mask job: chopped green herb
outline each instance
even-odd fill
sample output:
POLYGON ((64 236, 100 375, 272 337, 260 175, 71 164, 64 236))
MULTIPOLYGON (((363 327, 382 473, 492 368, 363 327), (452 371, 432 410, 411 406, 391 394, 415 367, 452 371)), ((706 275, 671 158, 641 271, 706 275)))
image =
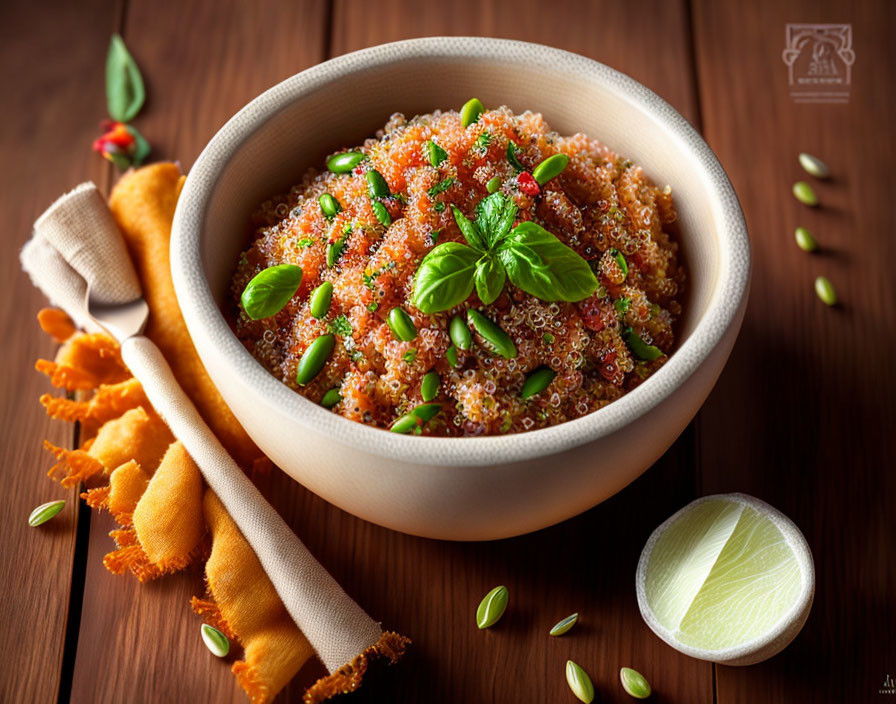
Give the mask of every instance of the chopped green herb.
POLYGON ((442 230, 438 229, 430 233, 430 238, 433 244, 434 246, 438 240, 440 234, 441 234, 442 230))
POLYGON ((543 333, 542 340, 545 345, 552 345, 555 341, 555 336, 550 333, 543 333))
POLYGON ((615 260, 621 270, 622 270, 624 277, 627 277, 629 269, 628 264, 623 254, 614 248, 609 250, 611 255, 615 260))
POLYGON ((623 296, 618 299, 614 302, 614 306, 619 316, 623 316, 627 313, 630 308, 631 304, 631 299, 627 297, 623 296))
POLYGON ((332 320, 328 325, 328 329, 331 334, 347 337, 351 336, 353 329, 351 324, 345 315, 339 315, 332 320))
POLYGON ((417 350, 412 348, 405 352, 402 356, 403 361, 408 365, 412 364, 416 360, 417 350))
POLYGON ((441 202, 437 202, 434 204, 434 208, 435 212, 439 213, 444 212, 445 208, 446 208, 445 203, 441 202))
POLYGON ((431 199, 432 198, 439 194, 444 192, 450 188, 455 183, 455 179, 452 177, 448 177, 438 183, 432 187, 428 189, 427 193, 431 199))
POLYGON ((304 237, 304 238, 294 240, 293 245, 295 249, 299 249, 311 247, 315 241, 313 238, 304 237))
POLYGON ((492 135, 487 131, 480 134, 473 146, 473 150, 483 155, 487 150, 492 140, 492 135))
POLYGON ((375 312, 378 308, 379 307, 379 303, 375 301, 371 301, 367 306, 367 309, 371 312, 375 312))
POLYGON ((525 168, 518 159, 519 147, 512 141, 510 141, 507 150, 506 155, 508 162, 512 165, 514 169, 521 173, 525 168))

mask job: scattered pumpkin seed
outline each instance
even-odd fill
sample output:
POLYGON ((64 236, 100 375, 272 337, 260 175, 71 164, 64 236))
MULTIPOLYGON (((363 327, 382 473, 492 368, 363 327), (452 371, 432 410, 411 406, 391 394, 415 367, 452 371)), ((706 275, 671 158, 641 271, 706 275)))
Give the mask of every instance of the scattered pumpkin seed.
POLYGON ((419 419, 424 424, 436 416, 442 409, 441 403, 425 403, 417 406, 412 410, 410 414, 419 419))
POLYGON ((815 239, 807 228, 800 226, 795 229, 795 239, 798 245, 803 251, 810 252, 816 251, 818 247, 817 241, 815 239))
POLYGON ((364 153, 357 151, 350 151, 332 155, 327 159, 326 163, 327 169, 333 173, 339 174, 351 172, 356 166, 366 158, 364 153))
POLYGON ((592 681, 586 672, 577 664, 569 659, 566 664, 566 677, 568 685, 574 694, 578 699, 586 704, 590 704, 594 698, 594 689, 592 681))
POLYGON ((467 322, 486 342, 492 352, 507 359, 515 358, 517 354, 517 349, 511 337, 498 325, 475 309, 468 309, 467 314, 467 322))
POLYGON ((311 382, 323 368, 335 346, 335 336, 331 334, 324 334, 315 339, 308 347, 297 364, 296 381, 298 385, 304 386, 311 382))
POLYGON ((440 377, 434 370, 427 373, 424 377, 421 384, 421 396, 424 402, 432 401, 438 394, 440 383, 440 377))
POLYGON ((325 393, 321 400, 320 405, 328 409, 335 407, 342 399, 340 387, 333 387, 325 393))
POLYGON ((331 282, 325 281, 316 288, 312 293, 309 300, 309 306, 311 314, 317 319, 321 319, 325 317, 330 307, 333 290, 333 286, 331 282))
POLYGON ((303 274, 302 269, 298 266, 290 264, 281 264, 264 269, 253 277, 247 285, 241 295, 241 303, 247 316, 254 320, 270 317, 280 312, 283 308, 296 293, 301 283, 303 274))
POLYGON ((61 512, 66 504, 66 500, 59 500, 46 503, 39 506, 34 509, 29 516, 28 521, 29 526, 34 527, 40 526, 53 518, 61 512))
POLYGON ((319 203, 322 213, 328 220, 331 219, 342 210, 341 204, 339 202, 335 197, 328 193, 323 193, 319 198, 319 203))
POLYGON ((483 629, 493 626, 503 615, 507 606, 509 594, 506 586, 498 586, 488 592, 479 605, 476 612, 476 621, 479 629, 483 629))
POLYGON ((559 621, 549 632, 549 636, 560 636, 568 632, 576 624, 578 617, 578 613, 574 613, 559 621))
POLYGON ((229 639, 219 630, 207 624, 201 625, 201 637, 208 650, 217 657, 222 658, 228 655, 230 648, 229 639))
POLYGON ((818 205, 818 199, 812 187, 806 181, 799 181, 793 184, 793 193, 797 200, 807 206, 813 207, 818 205))
POLYGON ((627 277, 629 271, 629 267, 626 259, 624 255, 613 247, 610 251, 611 256, 612 256, 622 271, 624 276, 627 277))
POLYGON ((552 179, 559 175, 567 166, 569 162, 569 156, 565 154, 555 154, 541 161, 533 170, 532 173, 533 178, 542 186, 552 179))
POLYGON ((456 345, 450 345, 446 352, 446 358, 450 366, 454 368, 458 366, 459 362, 456 345))
POLYGON ((822 160, 808 153, 799 153, 799 163, 806 172, 815 177, 821 179, 827 178, 830 174, 829 168, 822 160))
POLYGON ((495 176, 487 182, 486 187, 489 194, 497 192, 501 188, 502 181, 500 176, 495 176))
POLYGON ((542 367, 529 374, 524 383, 521 392, 521 399, 526 400, 533 396, 542 392, 547 388, 556 376, 556 372, 548 367, 542 367))
POLYGON ((652 690, 648 682, 640 673, 633 669, 624 666, 620 671, 620 679, 624 690, 631 696, 638 699, 645 699, 650 696, 652 690))
POLYGON ((388 227, 392 222, 391 216, 387 208, 380 201, 372 201, 372 208, 376 218, 383 226, 388 227))
POLYGON ((479 117, 483 113, 485 109, 481 101, 476 98, 471 98, 461 109, 460 114, 462 126, 465 128, 478 121, 479 117))
POLYGON ((449 326, 449 335, 452 342, 456 347, 462 350, 469 350, 472 345, 472 335, 469 328, 461 315, 457 314, 451 320, 449 326))
POLYGON ((403 341, 412 341, 417 335, 417 330, 410 315, 400 307, 396 307, 391 309, 387 317, 387 323, 397 339, 403 341))
POLYGON ((433 141, 429 140, 424 145, 425 154, 429 162, 433 167, 437 167, 447 158, 448 154, 443 148, 433 141))
POLYGON ((384 198, 389 197, 391 193, 387 183, 383 176, 377 170, 370 170, 365 175, 368 185, 368 192, 371 198, 384 198))
POLYGON ((829 279, 823 276, 820 276, 816 278, 814 286, 816 293, 821 300, 828 306, 832 306, 836 305, 838 301, 835 289, 829 279))

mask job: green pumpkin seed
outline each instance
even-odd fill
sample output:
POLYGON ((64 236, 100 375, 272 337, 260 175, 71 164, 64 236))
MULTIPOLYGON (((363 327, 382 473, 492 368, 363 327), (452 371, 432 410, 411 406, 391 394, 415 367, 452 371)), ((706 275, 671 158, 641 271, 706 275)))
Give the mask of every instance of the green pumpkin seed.
POLYGON ((542 186, 552 179, 559 175, 567 166, 569 162, 569 156, 565 154, 555 154, 542 161, 533 169, 532 174, 533 178, 542 186))
POLYGON ((509 595, 507 588, 504 586, 498 586, 493 589, 483 598, 478 607, 476 613, 476 622, 479 629, 483 629, 493 626, 503 615, 507 606, 509 595))
POLYGON ((333 173, 341 174, 350 172, 361 162, 367 157, 360 151, 350 151, 332 155, 328 158, 326 162, 327 169, 333 173))
POLYGON ((389 313, 386 321, 396 338, 402 341, 412 341, 417 335, 417 330, 411 317, 408 313, 399 307, 395 307, 389 313))
POLYGON ((383 226, 388 227, 392 222, 391 216, 387 208, 379 201, 372 201, 372 208, 376 218, 383 226))
POLYGON ((394 422, 390 428, 391 433, 392 432, 403 434, 407 434, 409 433, 418 427, 418 419, 412 414, 408 413, 400 417, 394 422))
POLYGON ((532 372, 526 379, 521 391, 521 398, 525 400, 545 390, 550 384, 556 376, 556 372, 550 368, 542 367, 532 372))
POLYGON ((457 348, 453 345, 447 349, 446 354, 446 359, 451 367, 454 368, 458 366, 459 362, 457 348))
POLYGON ((568 660, 566 664, 566 677, 568 685, 574 694, 578 699, 586 704, 590 704, 594 698, 594 689, 592 681, 585 671, 575 662, 568 660))
POLYGON ((322 213, 328 220, 331 219, 342 210, 341 204, 339 202, 335 197, 328 193, 324 193, 319 198, 319 203, 322 213))
POLYGON ((449 326, 449 332, 450 338, 454 345, 458 348, 465 351, 470 349, 473 341, 471 332, 461 314, 457 314, 451 320, 449 326))
POLYGON ((424 148, 426 156, 429 162, 433 167, 437 167, 447 158, 448 154, 443 148, 433 141, 430 140, 425 143, 424 148))
POLYGON ((810 252, 817 251, 818 245, 815 239, 807 228, 799 226, 795 230, 795 239, 798 245, 803 251, 810 252))
POLYGON ((620 671, 620 679, 624 690, 631 696, 638 699, 645 699, 650 696, 652 690, 646 679, 638 672, 631 668, 623 667, 620 671))
POLYGON ((342 399, 340 387, 333 387, 325 393, 321 400, 320 405, 328 409, 335 407, 342 399))
POLYGON ((410 414, 417 418, 424 424, 436 416, 442 409, 441 403, 425 403, 417 406, 412 410, 410 414))
POLYGON ((816 278, 814 286, 816 293, 821 300, 828 306, 832 306, 836 305, 838 301, 835 289, 829 279, 823 276, 820 276, 816 278))
POLYGON ((323 368, 333 351, 335 344, 335 336, 331 334, 324 334, 315 339, 304 352, 297 366, 296 381, 300 386, 304 386, 311 382, 323 368))
POLYGON ((655 346, 647 344, 632 328, 624 328, 622 337, 625 341, 635 356, 642 360, 653 361, 659 358, 664 354, 662 350, 655 346))
POLYGON ((578 617, 578 613, 574 613, 560 621, 549 631, 549 636, 560 636, 568 632, 576 624, 578 617))
POLYGON ((302 269, 296 265, 282 264, 266 268, 252 278, 241 295, 241 303, 247 316, 253 320, 257 320, 273 316, 281 310, 295 294, 301 284, 302 278, 302 269))
POLYGON ((341 257, 343 253, 348 235, 344 235, 335 241, 328 244, 326 250, 326 263, 328 268, 334 267, 341 257))
POLYGON ((495 323, 478 311, 470 308, 467 312, 467 322, 486 342, 491 351, 507 359, 517 357, 517 350, 513 341, 508 334, 495 323))
POLYGON ((313 316, 318 319, 325 317, 330 307, 333 290, 333 286, 331 282, 325 281, 316 288, 311 295, 310 300, 310 311, 313 316))
POLYGON ((799 163, 806 172, 815 177, 821 179, 827 178, 830 174, 830 170, 826 164, 815 156, 807 153, 799 153, 799 163))
POLYGON ((391 193, 387 183, 383 176, 377 170, 370 170, 365 175, 368 185, 368 193, 371 198, 384 198, 389 197, 391 193))
POLYGON ((209 650, 217 657, 222 658, 228 655, 230 648, 229 639, 219 630, 207 624, 201 625, 201 636, 204 643, 209 650))
POLYGON ((497 192, 501 188, 502 181, 500 176, 495 176, 487 182, 486 187, 489 194, 497 192))
POLYGON ((479 117, 483 113, 485 109, 481 101, 476 98, 468 100, 461 109, 460 114, 462 126, 465 128, 478 121, 479 117))
POLYGON ((799 181, 793 184, 793 193, 797 200, 808 206, 813 207, 818 205, 818 200, 816 194, 810 185, 804 181, 799 181))
POLYGON ((440 384, 440 378, 437 372, 433 371, 429 371, 424 377, 421 384, 421 396, 424 402, 432 401, 438 395, 440 384))
POLYGON ((66 500, 59 500, 46 503, 39 506, 34 509, 29 516, 28 521, 29 526, 34 527, 40 526, 53 518, 61 512, 66 504, 66 500))

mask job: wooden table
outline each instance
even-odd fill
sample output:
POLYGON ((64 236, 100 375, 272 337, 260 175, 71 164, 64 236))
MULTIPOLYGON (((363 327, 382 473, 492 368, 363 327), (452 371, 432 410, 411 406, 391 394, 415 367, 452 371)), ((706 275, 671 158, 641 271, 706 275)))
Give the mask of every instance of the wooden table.
MULTIPOLYGON (((273 480, 275 504, 316 555, 372 615, 415 640, 409 657, 362 697, 371 702, 573 702, 564 680, 564 662, 571 657, 590 672, 603 702, 630 702, 617 683, 618 667, 630 664, 646 675, 662 702, 839 702, 896 701, 879 692, 887 676, 896 677, 896 441, 896 376, 888 357, 896 339, 893 208, 896 185, 896 140, 893 133, 896 3, 794 0, 742 4, 689 0, 610 2, 469 0, 401 2, 234 0, 5 0, 0 11, 3 110, 0 191, 7 255, 2 260, 2 330, 6 345, 0 402, 4 421, 0 627, 0 702, 244 702, 228 666, 205 651, 187 599, 203 591, 199 568, 144 586, 106 572, 100 559, 111 548, 109 516, 91 513, 43 474, 50 463, 40 440, 71 445, 78 440, 66 424, 48 421, 36 400, 50 385, 30 367, 54 350, 33 319, 43 302, 24 277, 14 256, 35 217, 62 191, 89 177, 108 190, 113 170, 89 150, 105 112, 103 66, 109 35, 119 30, 143 69, 151 99, 135 123, 154 145, 154 158, 178 159, 188 169, 207 140, 230 115, 265 88, 330 56, 407 37, 454 34, 512 37, 569 49, 619 68, 659 93, 699 128, 720 158, 741 198, 753 240, 754 270, 750 305, 739 340, 720 382, 695 421, 659 462, 619 495, 575 519, 532 535, 486 544, 455 544, 402 536, 347 515, 280 475, 273 480), (746 491, 782 509, 804 532, 816 557, 817 587, 814 609, 803 632, 783 654, 747 669, 716 666, 680 655, 653 635, 639 617, 634 590, 634 568, 642 545, 654 526, 697 495, 746 491), (848 103, 794 102, 783 57, 786 23, 851 22, 855 57, 848 103), (795 157, 803 149, 824 157, 835 176, 816 187, 824 206, 810 211, 790 197, 791 182, 803 176, 795 157), (499 582, 509 586, 513 605, 499 628, 477 631, 472 614, 481 596, 499 582), (38 531, 24 521, 33 506, 62 496, 71 500, 61 517, 38 531), (820 273, 833 280, 843 304, 828 310, 814 295, 811 282, 820 273), (812 257, 796 249, 791 232, 800 223, 812 229, 824 248, 812 257), (582 613, 580 625, 562 640, 547 637, 547 628, 573 610, 582 613)), ((277 701, 296 701, 305 685, 323 672, 316 664, 302 671, 277 701)))

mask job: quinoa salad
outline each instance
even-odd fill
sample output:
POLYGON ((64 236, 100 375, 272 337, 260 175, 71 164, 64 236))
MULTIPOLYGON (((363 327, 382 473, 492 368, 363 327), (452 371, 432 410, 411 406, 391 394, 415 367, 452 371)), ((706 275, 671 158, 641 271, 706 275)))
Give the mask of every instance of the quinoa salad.
POLYGON ((460 109, 407 118, 397 113, 364 145, 330 155, 323 169, 310 171, 287 193, 266 201, 251 218, 252 243, 239 259, 232 281, 229 318, 236 335, 259 362, 296 392, 346 418, 393 432, 437 436, 471 436, 523 432, 579 418, 621 397, 659 369, 673 351, 686 278, 674 232, 675 213, 670 188, 652 185, 641 168, 585 134, 560 136, 536 112, 515 114, 505 107, 488 111, 474 98, 460 109))

